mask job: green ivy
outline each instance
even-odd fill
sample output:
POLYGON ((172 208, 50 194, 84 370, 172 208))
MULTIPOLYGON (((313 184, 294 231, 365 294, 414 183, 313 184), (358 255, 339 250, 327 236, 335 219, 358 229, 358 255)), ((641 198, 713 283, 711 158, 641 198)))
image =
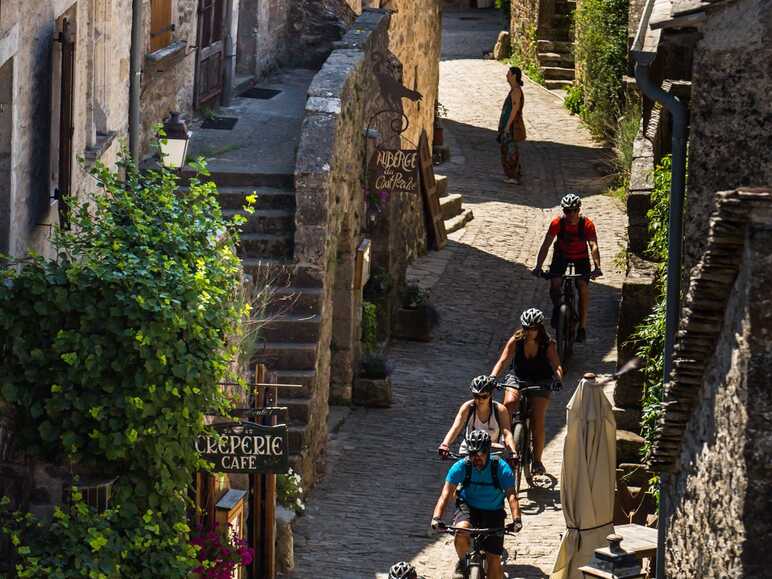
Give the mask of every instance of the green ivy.
POLYGON ((377 308, 375 304, 364 300, 362 307, 362 338, 363 348, 365 352, 370 353, 374 352, 377 348, 378 344, 377 333, 377 308))
POLYGON ((627 35, 629 0, 584 0, 578 4, 575 16, 575 53, 577 69, 581 71, 579 82, 581 86, 581 103, 577 105, 575 96, 570 103, 577 110, 595 136, 605 138, 613 136, 620 110, 622 79, 627 67, 627 35))
POLYGON ((509 61, 510 66, 518 66, 528 78, 537 83, 543 85, 546 83, 538 61, 538 49, 537 30, 535 25, 529 25, 526 29, 522 38, 517 41, 513 38, 511 43, 512 51, 512 55, 509 61))
POLYGON ((144 550, 130 550, 121 563, 124 576, 181 577, 190 557, 186 521, 187 492, 195 471, 205 466, 194 451, 193 440, 203 430, 205 412, 226 413, 228 404, 218 384, 230 377, 241 323, 247 312, 238 298, 241 275, 240 263, 233 249, 241 219, 230 222, 222 217, 214 184, 192 179, 186 192, 179 192, 176 174, 166 169, 140 172, 124 152, 116 172, 98 164, 93 171, 100 193, 70 206, 72 229, 54 232, 55 258, 32 257, 20 268, 8 268, 0 273, 0 399, 15 408, 18 441, 27 452, 53 462, 71 461, 118 477, 112 494, 117 510, 109 516, 109 527, 126 539, 145 526, 144 518, 149 512, 160 537, 144 550))
MULTIPOLYGON (((654 170, 654 188, 651 195, 651 204, 648 213, 650 239, 647 246, 647 255, 659 264, 657 283, 657 299, 653 310, 635 330, 631 339, 636 343, 636 355, 640 357, 643 363, 642 370, 644 380, 642 404, 641 434, 644 439, 643 459, 647 460, 653 448, 657 422, 661 414, 661 406, 663 389, 666 295, 667 276, 666 271, 666 263, 668 256, 668 227, 671 181, 671 158, 668 154, 661 161, 654 170)), ((655 483, 651 488, 657 488, 655 483)))

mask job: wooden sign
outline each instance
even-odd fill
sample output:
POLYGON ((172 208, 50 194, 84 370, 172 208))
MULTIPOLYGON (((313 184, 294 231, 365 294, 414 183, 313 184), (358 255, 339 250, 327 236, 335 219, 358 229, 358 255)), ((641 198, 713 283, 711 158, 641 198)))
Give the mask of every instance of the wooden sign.
POLYGON ((418 193, 417 151, 413 149, 393 149, 377 148, 371 158, 368 173, 368 183, 370 192, 381 197, 403 192, 408 193, 418 193))
POLYGON ((354 289, 362 289, 369 279, 370 275, 371 255, 371 241, 368 239, 363 239, 357 248, 356 255, 354 282, 354 289))
POLYGON ((264 426, 249 422, 213 424, 212 427, 218 434, 204 434, 197 437, 195 447, 203 459, 214 463, 214 472, 249 473, 261 472, 284 473, 288 472, 288 425, 264 426))
POLYGON ((433 170, 432 159, 428 143, 428 138, 425 130, 422 130, 418 147, 420 179, 430 245, 437 250, 442 249, 447 243, 447 237, 439 201, 433 170))

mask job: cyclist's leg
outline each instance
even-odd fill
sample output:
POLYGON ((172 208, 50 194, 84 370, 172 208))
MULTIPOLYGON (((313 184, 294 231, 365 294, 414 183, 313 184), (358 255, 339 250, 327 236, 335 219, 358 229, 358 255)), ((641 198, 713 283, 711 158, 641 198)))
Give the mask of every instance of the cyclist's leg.
POLYGON ((507 388, 505 391, 504 398, 503 402, 509 412, 510 418, 514 418, 518 409, 519 409, 520 397, 521 396, 520 392, 512 388, 507 388))
POLYGON ((553 306, 551 324, 553 328, 557 328, 557 320, 561 297, 561 289, 562 277, 566 271, 568 263, 559 253, 553 253, 553 259, 549 268, 550 280, 550 296, 553 306))
POLYGON ((503 579, 503 569, 501 561, 501 555, 496 555, 489 553, 486 554, 487 562, 487 579, 503 579))
POLYGON ((587 280, 578 278, 577 283, 579 294, 580 327, 585 328, 586 326, 587 317, 589 301, 589 289, 587 280))
POLYGON ((549 397, 533 396, 528 400, 532 407, 531 429, 532 429, 534 460, 536 462, 541 462, 543 452, 545 444, 545 418, 549 402, 549 397))
MULTIPOLYGON (((493 535, 485 538, 483 542, 483 547, 486 553, 487 565, 487 579, 503 579, 503 571, 501 563, 501 556, 503 551, 504 535, 493 535)), ((506 516, 504 509, 493 511, 485 511, 481 521, 479 526, 487 528, 500 528, 504 527, 506 516)))
MULTIPOLYGON (((453 518, 453 526, 468 528, 472 528, 472 515, 470 507, 462 501, 458 500, 456 506, 457 507, 453 518)), ((459 559, 463 559, 466 554, 469 550, 471 546, 471 538, 469 534, 462 532, 456 532, 454 539, 454 545, 459 559)))

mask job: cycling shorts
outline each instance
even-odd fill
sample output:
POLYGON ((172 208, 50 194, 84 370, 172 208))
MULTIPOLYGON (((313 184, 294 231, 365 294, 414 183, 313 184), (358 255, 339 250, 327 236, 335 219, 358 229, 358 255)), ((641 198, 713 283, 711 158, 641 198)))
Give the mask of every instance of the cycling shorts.
POLYGON ((565 258, 560 254, 553 255, 553 260, 550 266, 549 273, 551 277, 562 277, 565 273, 569 263, 574 262, 574 273, 582 275, 585 279, 589 280, 591 269, 590 258, 588 257, 571 260, 565 258))
MULTIPOLYGON (((469 522, 472 528, 503 528, 505 523, 506 515, 504 508, 493 511, 478 509, 470 506, 461 499, 456 499, 456 509, 453 519, 453 525, 456 526, 462 522, 469 522)), ((492 535, 485 537, 482 543, 483 549, 488 553, 494 555, 501 555, 503 551, 504 537, 503 533, 498 535, 492 535)))

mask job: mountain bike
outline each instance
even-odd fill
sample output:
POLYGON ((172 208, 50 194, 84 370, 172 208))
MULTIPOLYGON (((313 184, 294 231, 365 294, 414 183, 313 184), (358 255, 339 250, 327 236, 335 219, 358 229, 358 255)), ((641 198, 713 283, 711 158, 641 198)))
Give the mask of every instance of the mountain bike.
MULTIPOLYGON (((563 364, 571 357, 580 319, 578 308, 579 304, 577 280, 587 277, 574 271, 575 263, 569 261, 566 270, 561 280, 561 292, 560 296, 558 321, 555 327, 558 355, 563 364)), ((541 276, 545 279, 551 279, 549 272, 542 272, 541 276)))
POLYGON ((516 458, 517 463, 513 467, 516 477, 516 492, 520 492, 521 482, 524 478, 531 488, 535 486, 531 469, 533 454, 533 439, 530 425, 532 416, 532 410, 529 400, 529 393, 543 390, 545 386, 552 388, 552 382, 533 382, 520 379, 510 374, 508 380, 497 384, 498 389, 511 388, 520 392, 520 399, 518 409, 512 416, 512 432, 516 450, 518 454, 516 458))
POLYGON ((442 523, 437 532, 443 532, 454 535, 458 532, 464 532, 472 535, 472 549, 465 555, 464 562, 464 579, 484 579, 487 575, 487 557, 482 545, 486 537, 494 535, 514 535, 514 532, 508 531, 504 528, 469 528, 453 526, 449 526, 442 523))

